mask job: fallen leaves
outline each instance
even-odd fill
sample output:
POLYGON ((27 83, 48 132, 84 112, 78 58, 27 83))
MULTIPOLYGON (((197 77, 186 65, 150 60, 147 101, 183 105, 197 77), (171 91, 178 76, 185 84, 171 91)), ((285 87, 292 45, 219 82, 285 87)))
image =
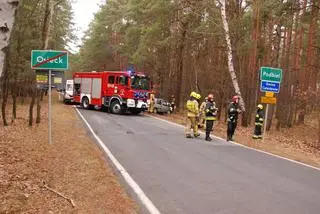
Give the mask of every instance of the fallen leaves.
POLYGON ((28 125, 27 117, 28 113, 28 106, 22 106, 18 105, 18 118, 14 123, 7 127, 0 126, 0 213, 69 213, 73 212, 80 213, 137 213, 137 207, 133 201, 128 197, 114 175, 111 168, 106 164, 104 155, 90 139, 87 135, 82 122, 78 118, 72 106, 64 105, 54 100, 53 107, 53 144, 49 145, 47 141, 47 105, 43 101, 42 108, 42 123, 31 128, 28 125), (70 201, 63 198, 43 187, 43 180, 51 188, 72 200, 76 207, 70 206, 70 201))

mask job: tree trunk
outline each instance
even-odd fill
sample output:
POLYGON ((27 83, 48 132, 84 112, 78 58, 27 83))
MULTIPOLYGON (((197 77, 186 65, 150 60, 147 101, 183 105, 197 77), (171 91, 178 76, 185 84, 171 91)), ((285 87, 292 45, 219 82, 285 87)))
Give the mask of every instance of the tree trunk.
MULTIPOLYGON (((281 36, 282 32, 281 29, 281 25, 282 24, 278 23, 276 29, 275 33, 276 33, 274 48, 275 46, 275 54, 272 54, 271 66, 276 67, 280 67, 280 62, 281 56, 280 58, 281 48, 281 36)), ((271 128, 273 117, 275 109, 275 105, 270 105, 269 112, 269 113, 270 114, 266 115, 266 129, 268 132, 271 128)))
POLYGON ((225 34, 225 38, 227 46, 228 62, 229 74, 230 74, 233 86, 234 86, 235 92, 240 98, 240 106, 243 112, 244 110, 245 112, 245 103, 243 98, 242 97, 236 74, 234 67, 233 60, 232 49, 231 45, 231 41, 229 33, 229 28, 227 20, 226 11, 226 5, 225 0, 221 0, 220 2, 221 4, 220 8, 222 21, 225 34))
POLYGON ((17 74, 16 75, 15 73, 14 82, 11 89, 12 97, 12 122, 14 122, 14 120, 15 120, 17 116, 16 111, 17 107, 16 102, 17 98, 16 100, 17 96, 17 74))
POLYGON ((3 91, 3 97, 1 111, 2 109, 2 114, 3 124, 4 126, 8 126, 8 124, 6 118, 6 108, 8 95, 7 91, 3 91))
POLYGON ((4 67, 5 54, 3 50, 8 46, 10 41, 10 37, 12 30, 15 18, 15 12, 17 7, 19 3, 19 0, 15 0, 14 2, 7 0, 2 0, 0 3, 0 29, 1 27, 0 34, 0 76, 1 78, 4 67))
MULTIPOLYGON (((318 0, 313 0, 311 3, 311 7, 310 24, 308 34, 308 41, 307 50, 306 65, 304 71, 305 76, 304 79, 304 83, 303 87, 306 92, 311 85, 312 81, 311 79, 314 68, 314 64, 313 66, 315 54, 315 50, 314 46, 315 46, 314 42, 316 35, 315 31, 317 28, 317 21, 319 8, 318 10, 317 5, 318 0)), ((312 88, 312 90, 316 90, 316 88, 312 88)), ((313 86, 316 87, 316 85, 313 86)))
MULTIPOLYGON (((22 97, 21 98, 20 104, 23 105, 24 105, 24 101, 25 101, 26 94, 25 90, 22 90, 20 89, 22 88, 20 85, 19 90, 21 90, 21 92, 22 93, 18 95, 22 97)), ((27 78, 28 77, 24 77, 24 81, 23 84, 24 86, 27 85, 27 81, 28 83, 27 78)))
POLYGON ((29 108, 29 126, 31 127, 33 124, 33 110, 36 97, 36 92, 33 87, 31 90, 31 100, 29 108))
MULTIPOLYGON (((44 23, 42 29, 42 49, 46 50, 49 46, 49 42, 51 30, 53 23, 54 9, 56 4, 52 3, 54 2, 50 0, 46 0, 45 9, 44 23)), ((42 90, 37 88, 36 95, 37 112, 36 117, 36 123, 39 124, 41 120, 41 100, 43 100, 42 91, 42 90)))
POLYGON ((318 143, 317 148, 320 148, 320 111, 318 114, 318 143))
POLYGON ((44 93, 45 93, 43 89, 42 88, 40 95, 40 101, 43 101, 44 93))
POLYGON ((253 25, 254 27, 251 33, 251 37, 253 46, 252 47, 250 52, 251 52, 249 60, 249 69, 248 67, 250 79, 248 77, 246 96, 246 104, 247 102, 246 112, 244 112, 242 119, 242 126, 247 127, 251 122, 251 115, 253 112, 255 107, 256 101, 256 94, 258 90, 256 89, 257 83, 257 69, 258 71, 257 64, 257 57, 258 43, 260 35, 260 25, 259 21, 260 17, 259 13, 260 11, 259 5, 259 1, 254 1, 253 4, 253 14, 254 12, 253 25))
POLYGON ((178 57, 177 62, 177 77, 176 94, 176 102, 178 107, 181 107, 181 88, 182 84, 183 68, 183 54, 185 43, 186 34, 186 30, 184 27, 182 34, 181 32, 181 37, 179 42, 177 56, 178 57))
POLYGON ((8 126, 8 124, 6 118, 6 109, 9 92, 9 66, 10 52, 9 47, 4 47, 6 48, 2 49, 2 53, 4 53, 4 59, 2 67, 3 67, 3 76, 2 95, 2 104, 1 108, 2 112, 2 117, 4 126, 8 126))
POLYGON ((36 120, 36 124, 39 124, 41 121, 41 114, 40 116, 41 112, 41 107, 40 103, 41 91, 43 91, 38 89, 36 90, 36 94, 37 100, 36 98, 37 102, 37 113, 36 120))
POLYGON ((3 123, 6 127, 8 124, 6 118, 6 108, 8 96, 8 86, 9 82, 8 71, 8 65, 9 67, 8 60, 9 56, 8 55, 9 50, 8 46, 10 42, 10 38, 12 31, 15 19, 15 15, 16 9, 19 3, 19 0, 18 0, 14 2, 7 0, 0 2, 0 29, 1 27, 0 34, 0 77, 2 76, 3 70, 4 72, 4 78, 2 91, 3 95, 2 105, 1 107, 2 113, 3 123))
MULTIPOLYGON (((8 66, 8 62, 7 57, 9 56, 5 53, 4 66, 3 64, 4 74, 2 89, 2 107, 1 105, 2 117, 4 126, 8 126, 8 124, 6 118, 6 108, 8 96, 8 87, 9 82, 8 71, 7 64, 8 66)), ((7 52, 8 48, 4 48, 7 50, 3 52, 6 52, 7 52)))

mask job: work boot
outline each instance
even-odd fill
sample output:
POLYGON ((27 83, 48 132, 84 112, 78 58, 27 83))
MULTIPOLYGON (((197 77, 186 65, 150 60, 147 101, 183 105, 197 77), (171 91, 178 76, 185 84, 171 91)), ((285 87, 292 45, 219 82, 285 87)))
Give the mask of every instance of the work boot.
POLYGON ((256 135, 252 135, 252 139, 258 139, 260 138, 256 135))
POLYGON ((193 137, 189 134, 186 134, 186 138, 191 138, 193 137))
POLYGON ((205 140, 208 141, 212 141, 212 138, 208 137, 207 136, 205 140))
POLYGON ((200 134, 199 133, 195 133, 194 136, 196 138, 200 136, 200 134))

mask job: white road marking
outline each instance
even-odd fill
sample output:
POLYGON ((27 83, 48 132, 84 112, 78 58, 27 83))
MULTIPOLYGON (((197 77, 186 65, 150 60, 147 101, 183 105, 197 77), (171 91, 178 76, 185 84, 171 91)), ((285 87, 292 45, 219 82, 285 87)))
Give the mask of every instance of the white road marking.
MULTIPOLYGON (((229 141, 229 143, 243 147, 247 149, 253 150, 257 152, 263 153, 271 156, 286 160, 300 165, 314 169, 320 171, 320 168, 315 167, 304 163, 287 158, 274 154, 257 149, 232 141, 229 141)), ((146 115, 148 116, 161 121, 166 122, 172 125, 184 128, 184 126, 167 120, 150 115, 146 115)), ((224 141, 226 141, 226 140, 220 137, 216 136, 213 135, 214 138, 224 141)), ((200 131, 200 133, 204 134, 204 132, 200 131)))
POLYGON ((75 108, 77 112, 81 118, 87 126, 90 131, 99 144, 103 149, 122 176, 127 183, 133 190, 138 197, 149 212, 151 214, 160 214, 160 212, 152 202, 146 195, 139 186, 133 179, 130 175, 126 170, 115 157, 108 148, 93 130, 89 123, 87 121, 81 113, 77 108, 75 108))

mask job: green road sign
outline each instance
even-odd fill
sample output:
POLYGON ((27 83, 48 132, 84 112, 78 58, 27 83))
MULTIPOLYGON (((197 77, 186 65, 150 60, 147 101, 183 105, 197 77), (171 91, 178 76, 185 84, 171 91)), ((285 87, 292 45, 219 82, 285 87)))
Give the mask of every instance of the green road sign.
POLYGON ((66 51, 62 51, 42 50, 32 50, 31 57, 31 67, 32 69, 43 70, 68 70, 68 52, 66 51))
POLYGON ((262 81, 279 82, 279 84, 282 80, 282 69, 276 68, 265 67, 261 67, 260 74, 260 78, 262 81))

